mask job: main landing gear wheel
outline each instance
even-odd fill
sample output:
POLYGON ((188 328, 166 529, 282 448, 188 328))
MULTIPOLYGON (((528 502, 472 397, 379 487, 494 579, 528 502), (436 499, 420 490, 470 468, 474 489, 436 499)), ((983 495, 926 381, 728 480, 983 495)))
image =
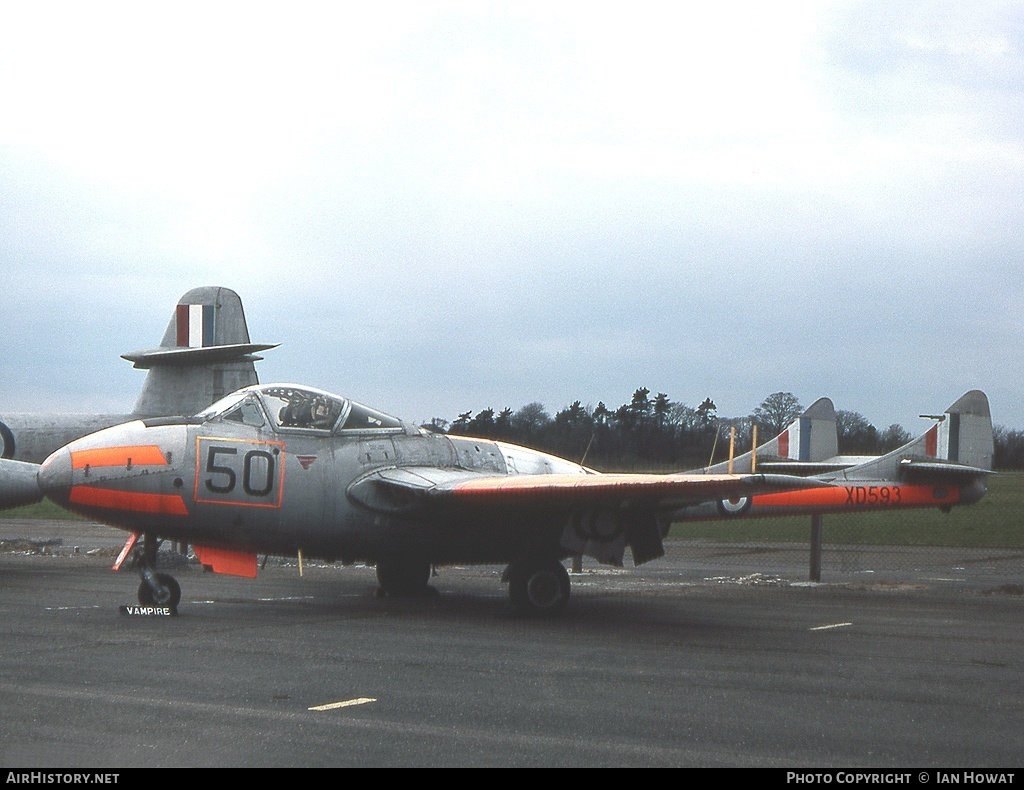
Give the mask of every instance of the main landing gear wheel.
POLYGON ((380 589, 385 595, 395 597, 412 597, 426 595, 431 589, 428 585, 431 574, 431 564, 427 561, 410 558, 393 558, 376 562, 376 574, 380 589))
POLYGON ((508 569, 509 592, 511 603, 516 610, 524 614, 543 616, 552 616, 561 612, 567 604, 570 593, 570 582, 568 573, 562 563, 554 559, 521 561, 512 564, 508 569))
POLYGON ((137 595, 139 603, 144 606, 162 607, 176 609, 181 597, 180 585, 172 576, 162 573, 155 573, 152 579, 156 586, 155 590, 148 579, 143 579, 139 586, 137 595))

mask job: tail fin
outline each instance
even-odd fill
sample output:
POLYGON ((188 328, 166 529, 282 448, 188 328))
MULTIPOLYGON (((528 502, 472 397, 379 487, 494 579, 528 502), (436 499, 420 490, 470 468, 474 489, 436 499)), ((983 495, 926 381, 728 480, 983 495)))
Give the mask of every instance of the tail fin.
POLYGON ((240 297, 228 288, 207 286, 189 290, 178 302, 159 348, 123 354, 123 358, 133 362, 134 367, 149 370, 133 412, 137 417, 178 416, 195 414, 230 392, 259 382, 253 362, 263 359, 255 353, 272 348, 277 344, 251 344, 240 297))
POLYGON ((934 416, 936 423, 920 436, 903 446, 874 460, 846 470, 841 476, 850 480, 921 480, 938 481, 982 477, 991 472, 994 449, 993 427, 987 395, 979 390, 973 390, 966 393, 949 407, 943 414, 934 416))
MULTIPOLYGON (((732 462, 732 471, 740 475, 754 471, 766 471, 796 474, 811 474, 821 469, 819 462, 835 457, 838 451, 835 409, 831 399, 822 397, 814 403, 778 435, 756 448, 756 454, 748 452, 734 458, 732 462)), ((730 464, 726 461, 711 466, 702 471, 710 473, 722 473, 728 471, 730 464)))
POLYGON ((991 470, 994 451, 993 429, 989 403, 986 394, 978 390, 973 390, 966 393, 947 409, 941 420, 926 435, 926 454, 955 463, 991 470), (934 430, 934 442, 928 437, 934 430))

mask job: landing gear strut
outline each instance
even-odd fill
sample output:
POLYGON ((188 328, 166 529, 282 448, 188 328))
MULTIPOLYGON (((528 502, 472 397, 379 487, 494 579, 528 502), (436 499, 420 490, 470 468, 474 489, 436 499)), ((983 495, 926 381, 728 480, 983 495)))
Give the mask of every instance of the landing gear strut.
POLYGON ((177 581, 169 574, 156 572, 156 554, 160 541, 148 533, 143 536, 143 544, 136 556, 137 567, 142 578, 137 594, 140 605, 164 607, 176 610, 181 597, 181 589, 177 581))
POLYGON ((562 563, 555 559, 526 558, 510 564, 503 577, 509 582, 509 594, 512 605, 519 613, 541 616, 552 616, 561 612, 567 604, 570 593, 570 582, 568 573, 562 563))

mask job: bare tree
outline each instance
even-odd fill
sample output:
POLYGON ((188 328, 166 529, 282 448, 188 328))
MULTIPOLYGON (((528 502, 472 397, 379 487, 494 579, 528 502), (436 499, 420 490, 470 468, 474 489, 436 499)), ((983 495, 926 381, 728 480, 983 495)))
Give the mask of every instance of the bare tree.
POLYGON ((913 437, 911 433, 902 426, 898 424, 892 424, 881 433, 879 439, 881 452, 886 453, 898 448, 911 441, 913 437))
POLYGON ((794 420, 801 414, 802 408, 796 396, 789 392, 777 392, 768 396, 753 412, 752 419, 764 433, 765 438, 773 437, 779 434, 794 420))

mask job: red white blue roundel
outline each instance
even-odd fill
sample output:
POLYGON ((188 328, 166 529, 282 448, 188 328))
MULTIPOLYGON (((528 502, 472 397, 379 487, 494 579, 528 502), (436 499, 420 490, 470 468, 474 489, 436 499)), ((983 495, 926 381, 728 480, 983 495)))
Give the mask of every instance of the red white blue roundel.
POLYGON ((751 507, 751 498, 746 496, 732 499, 720 500, 716 503, 718 511, 722 516, 730 517, 742 515, 751 507))

